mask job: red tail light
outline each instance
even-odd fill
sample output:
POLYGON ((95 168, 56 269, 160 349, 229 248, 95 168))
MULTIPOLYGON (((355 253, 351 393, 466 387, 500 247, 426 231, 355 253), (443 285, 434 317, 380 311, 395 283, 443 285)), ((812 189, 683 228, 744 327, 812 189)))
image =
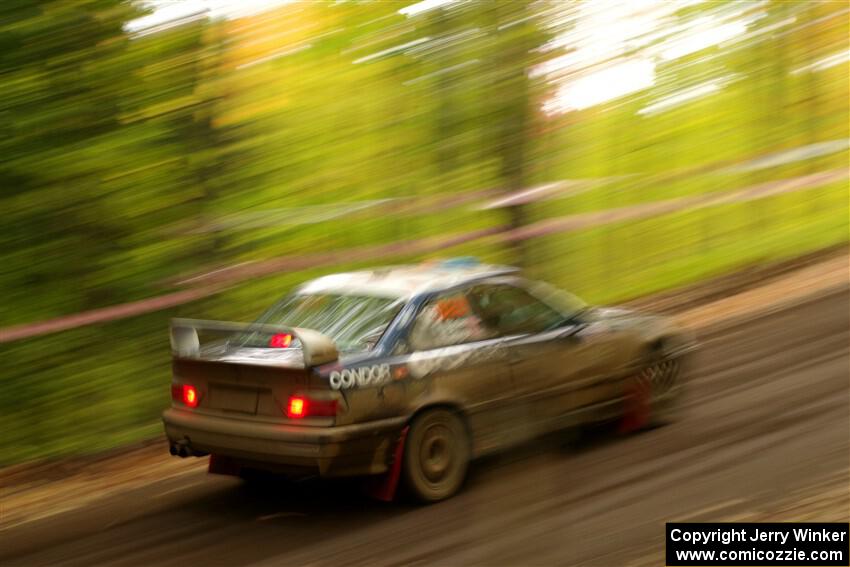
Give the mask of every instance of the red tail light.
POLYGON ((172 400, 179 402, 188 407, 193 408, 197 407, 199 402, 199 397, 197 389, 194 386, 186 384, 172 384, 171 389, 172 400))
POLYGON ((291 344, 293 338, 291 334, 287 333, 279 333, 272 336, 269 341, 269 347, 274 348, 288 348, 291 344))
POLYGON ((308 398, 304 396, 291 396, 288 401, 286 407, 286 416, 292 419, 298 419, 306 417, 324 417, 335 416, 337 413, 337 400, 317 400, 308 398))
POLYGON ((189 407, 196 407, 198 404, 198 395, 197 391, 195 387, 190 385, 184 385, 183 390, 183 403, 189 407))

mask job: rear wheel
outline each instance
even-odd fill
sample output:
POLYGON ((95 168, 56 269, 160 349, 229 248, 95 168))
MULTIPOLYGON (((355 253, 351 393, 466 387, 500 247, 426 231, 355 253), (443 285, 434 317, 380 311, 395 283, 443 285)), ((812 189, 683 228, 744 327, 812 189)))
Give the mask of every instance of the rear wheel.
POLYGON ((461 418, 454 412, 444 409, 434 409, 421 414, 413 420, 406 440, 402 475, 406 487, 413 497, 423 502, 435 502, 450 497, 461 487, 466 475, 470 454, 470 444, 465 425, 461 418))

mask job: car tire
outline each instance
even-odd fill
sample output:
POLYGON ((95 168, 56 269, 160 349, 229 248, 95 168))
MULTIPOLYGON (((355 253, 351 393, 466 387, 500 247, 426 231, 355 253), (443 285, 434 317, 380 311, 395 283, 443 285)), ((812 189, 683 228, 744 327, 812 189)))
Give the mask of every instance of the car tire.
POLYGON ((465 480, 470 457, 470 443, 465 423, 457 413, 446 409, 433 409, 414 417, 406 438, 402 474, 404 485, 410 495, 420 502, 430 503, 446 499, 457 492, 465 480))
POLYGON ((664 351, 659 349, 652 353, 648 368, 652 368, 652 372, 669 375, 669 382, 664 392, 669 392, 663 404, 658 398, 657 392, 653 391, 651 402, 650 419, 647 428, 655 428, 670 424, 677 420, 679 414, 682 389, 678 379, 678 371, 679 361, 668 357, 664 351))

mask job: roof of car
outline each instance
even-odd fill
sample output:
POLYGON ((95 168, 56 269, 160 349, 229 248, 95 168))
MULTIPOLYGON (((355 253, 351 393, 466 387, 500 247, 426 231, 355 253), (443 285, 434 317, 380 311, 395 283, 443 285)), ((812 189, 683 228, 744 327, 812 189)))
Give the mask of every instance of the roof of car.
POLYGON ((415 265, 390 266, 366 270, 334 274, 318 278, 307 282, 298 289, 298 293, 307 294, 331 294, 376 296, 398 298, 408 298, 424 293, 438 291, 460 284, 485 277, 518 273, 518 268, 508 266, 483 264, 466 261, 447 261, 438 263, 432 262, 415 265))

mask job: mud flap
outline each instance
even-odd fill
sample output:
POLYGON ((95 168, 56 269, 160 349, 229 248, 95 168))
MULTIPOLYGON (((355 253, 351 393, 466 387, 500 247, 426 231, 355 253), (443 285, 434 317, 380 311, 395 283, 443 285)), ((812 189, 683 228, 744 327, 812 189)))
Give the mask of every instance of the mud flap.
POLYGON ((619 434, 628 434, 645 428, 650 424, 651 410, 652 384, 651 378, 644 372, 627 380, 625 384, 624 409, 618 430, 619 434))
POLYGON ((392 462, 387 472, 380 475, 364 479, 363 489, 368 496, 386 502, 390 502, 394 500, 397 491, 403 460, 406 437, 410 426, 405 426, 402 430, 393 452, 392 462))
POLYGON ((209 458, 208 469, 208 474, 214 474, 234 476, 239 476, 241 471, 241 466, 231 459, 225 456, 211 454, 209 458))

